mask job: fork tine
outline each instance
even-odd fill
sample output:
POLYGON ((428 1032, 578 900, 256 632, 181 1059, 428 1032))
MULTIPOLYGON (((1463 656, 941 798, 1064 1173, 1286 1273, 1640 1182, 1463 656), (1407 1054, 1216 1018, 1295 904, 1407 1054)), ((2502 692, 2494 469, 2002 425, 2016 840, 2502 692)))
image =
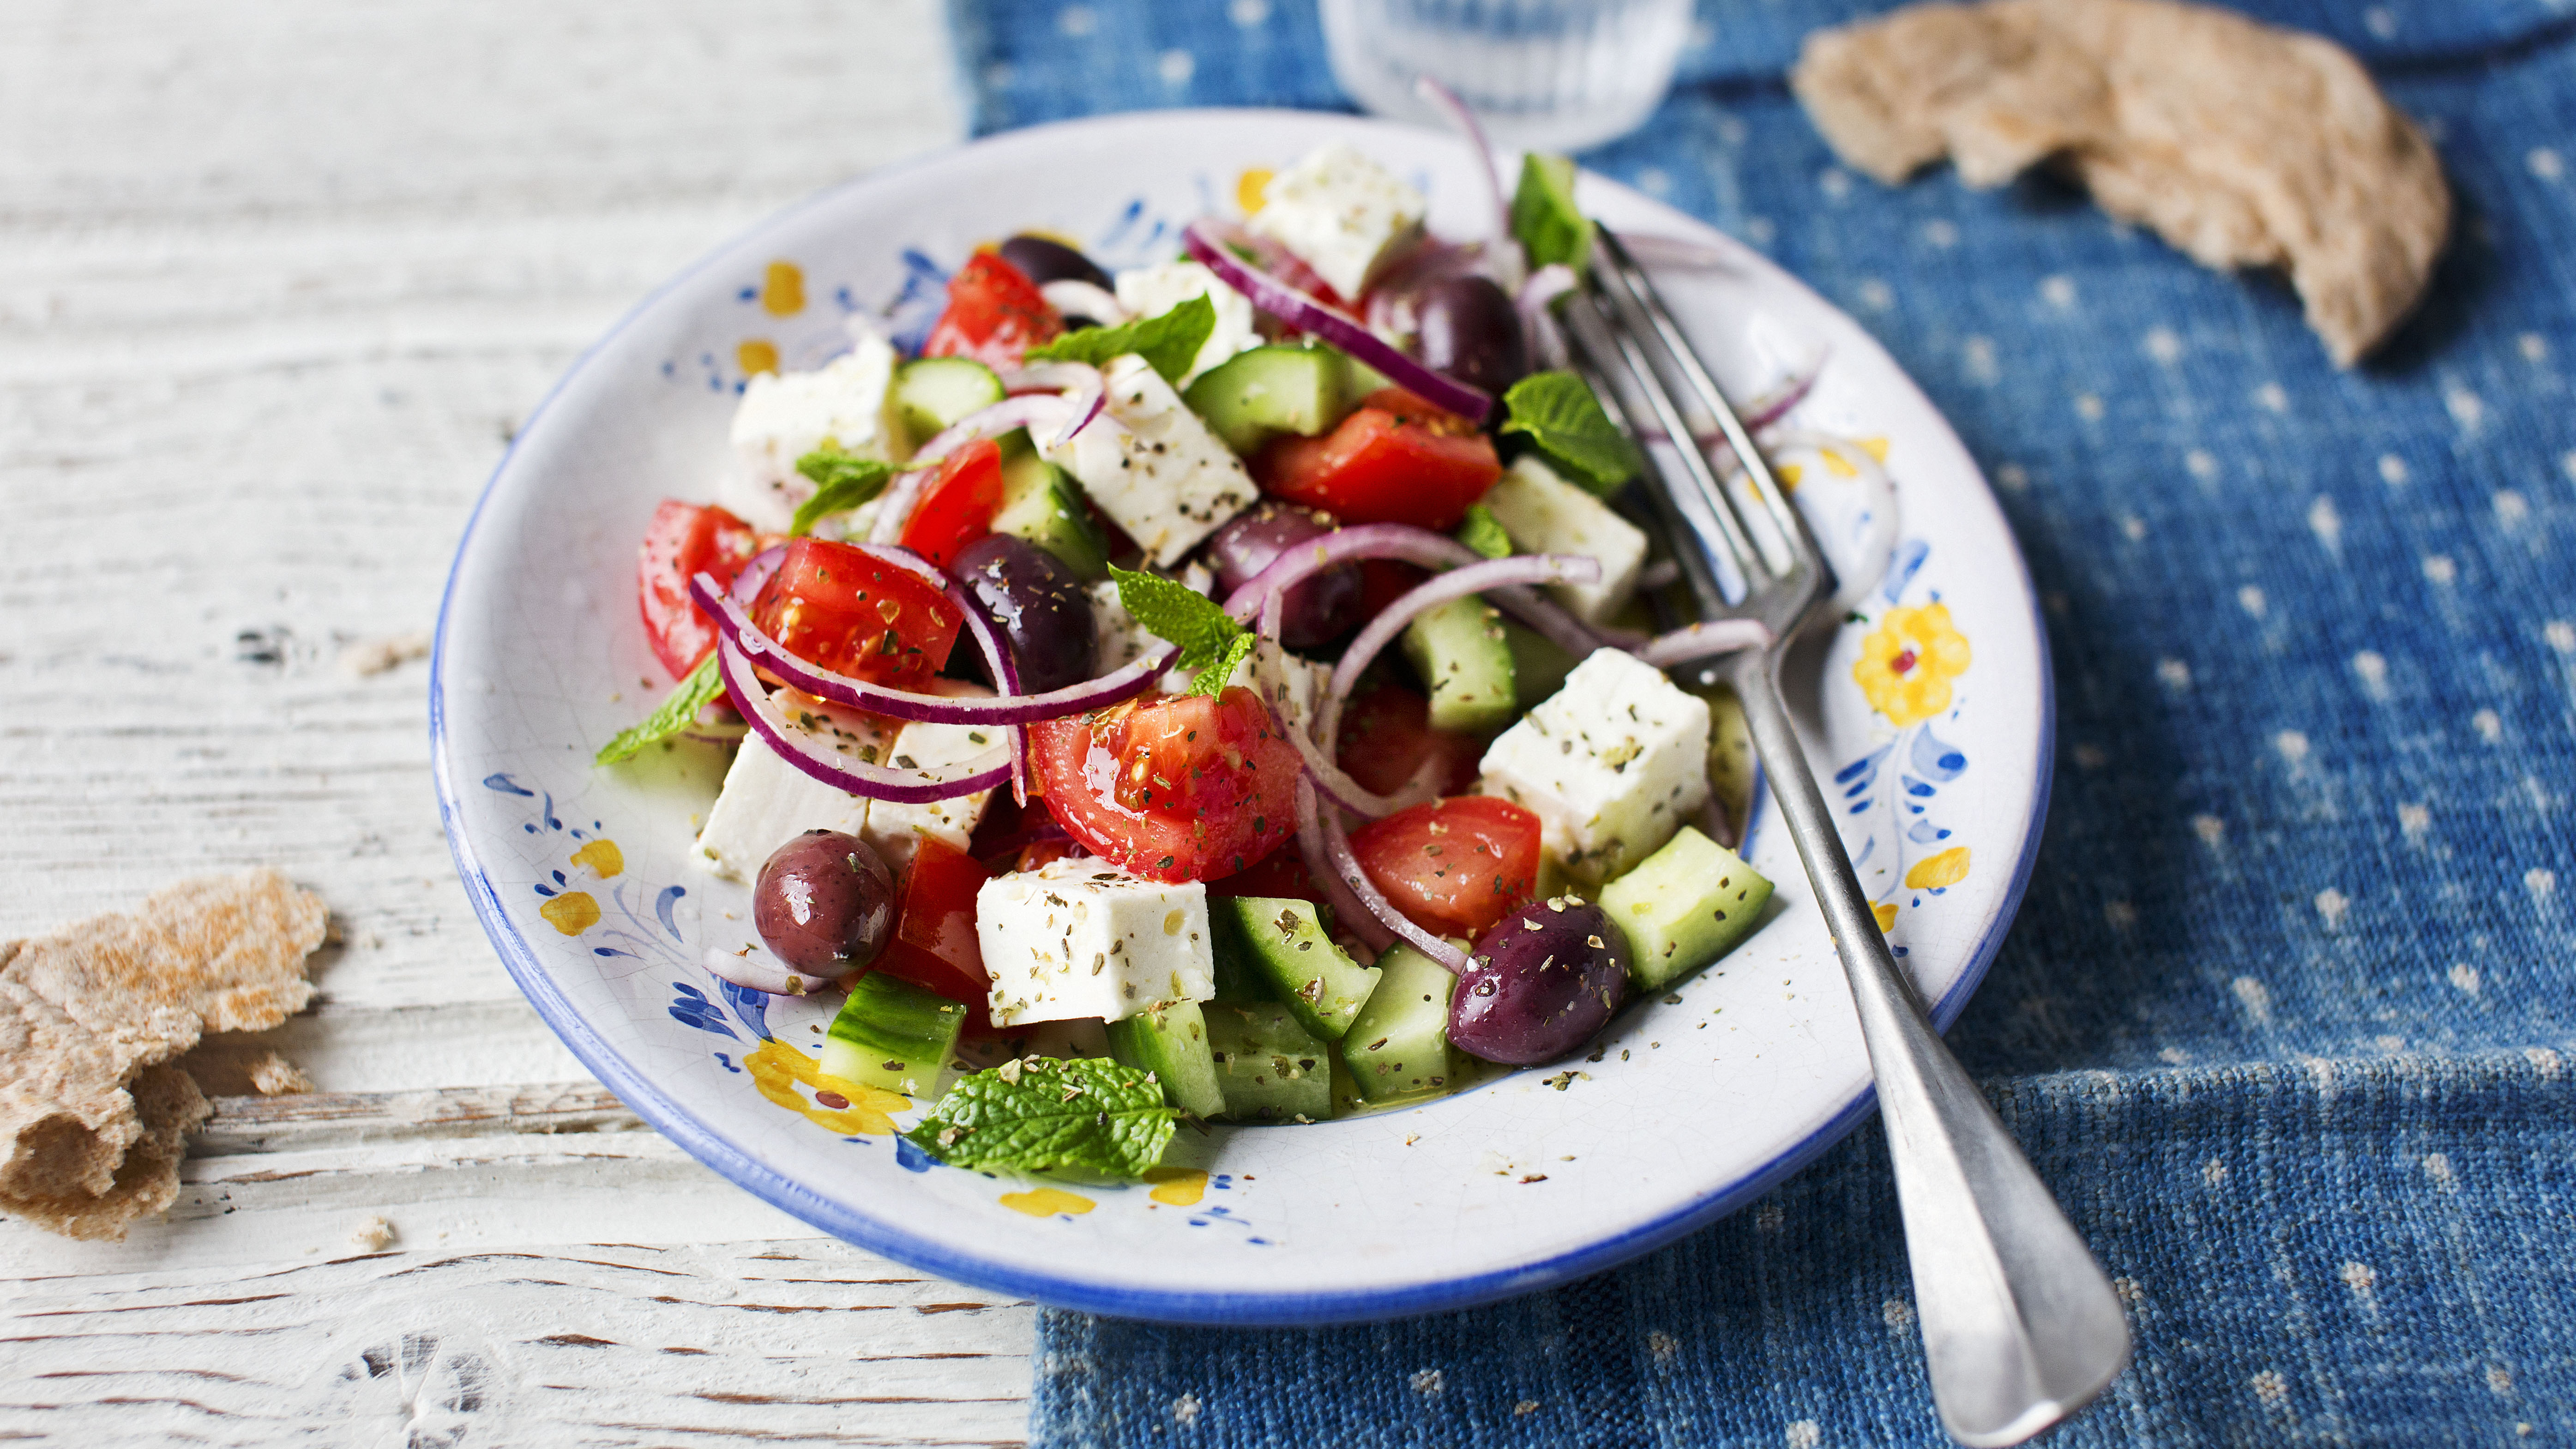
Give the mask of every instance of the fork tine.
MULTIPOLYGON (((1753 582, 1743 564, 1750 551, 1738 518, 1708 501, 1703 489, 1674 486, 1659 455, 1641 446, 1640 453, 1656 484, 1643 491, 1667 531, 1677 539, 1697 539, 1699 544, 1671 549, 1708 618, 1731 612, 1730 584, 1740 597, 1749 598, 1753 582)), ((1590 297, 1579 292, 1569 299, 1563 315, 1574 345, 1573 362, 1615 426, 1632 439, 1641 435, 1625 399, 1632 389, 1643 396, 1642 384, 1617 385, 1612 378, 1629 373, 1628 365, 1608 339, 1613 335, 1590 297)))
MULTIPOLYGON (((1746 588, 1748 600, 1775 573, 1768 555, 1758 546, 1735 504, 1692 437, 1689 426, 1667 388, 1635 341, 1632 330, 1611 325, 1591 290, 1579 290, 1568 300, 1567 317, 1574 341, 1598 374, 1609 374, 1613 363, 1632 380, 1633 390, 1655 414, 1696 487, 1655 489, 1660 501, 1672 504, 1704 547, 1722 547, 1746 588)), ((1623 409, 1616 421, 1628 424, 1631 438, 1638 434, 1623 409)), ((1649 451, 1647 457, 1660 476, 1663 467, 1649 451)))
POLYGON ((1812 568, 1818 578, 1830 577, 1830 570, 1800 511, 1787 501, 1787 496, 1739 415, 1700 360, 1647 275, 1610 228, 1595 223, 1600 250, 1613 262, 1609 268, 1595 267, 1595 276, 1616 283, 1613 296, 1634 332, 1652 332, 1668 361, 1723 433, 1747 475, 1753 493, 1779 529, 1794 556, 1791 567, 1774 571, 1786 575, 1812 568))

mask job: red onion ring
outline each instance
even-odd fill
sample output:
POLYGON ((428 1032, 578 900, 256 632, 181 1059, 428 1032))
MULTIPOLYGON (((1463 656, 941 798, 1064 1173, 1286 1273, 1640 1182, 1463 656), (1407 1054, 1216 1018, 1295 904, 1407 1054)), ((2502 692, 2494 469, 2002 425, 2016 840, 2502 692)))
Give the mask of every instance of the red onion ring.
POLYGON ((1658 636, 1628 650, 1636 658, 1655 667, 1668 670, 1683 663, 1752 648, 1768 647, 1775 640, 1771 630, 1754 619, 1726 619, 1692 624, 1658 636))
MULTIPOLYGON (((939 581, 953 605, 959 608, 994 681, 998 697, 1018 696, 1021 692, 1016 659, 980 607, 957 582, 943 575, 939 581)), ((1028 798, 1027 777, 1027 738, 1025 726, 1016 723, 1003 726, 1010 753, 1011 784, 1015 803, 1025 806, 1028 798)))
POLYGON ((1337 738, 1342 706, 1361 673, 1414 617, 1444 603, 1505 585, 1564 582, 1595 583, 1601 574, 1600 561, 1584 554, 1519 555, 1480 562, 1438 575, 1400 596, 1369 622, 1345 650, 1334 671, 1322 704, 1318 734, 1323 738, 1337 738))
POLYGON ((1373 952, 1383 952, 1396 938, 1373 910, 1336 871, 1323 832, 1313 781, 1302 774, 1297 781, 1296 805, 1300 851, 1311 877, 1321 883, 1335 913, 1337 924, 1359 938, 1373 952))
POLYGON ((813 743, 803 731, 782 725, 774 716, 769 694, 760 686, 742 646, 727 634, 717 641, 718 667, 737 710, 781 759, 816 780, 851 794, 903 804, 931 803, 998 787, 1010 779, 1009 746, 1001 743, 958 768, 967 773, 947 777, 926 771, 904 771, 846 759, 813 743))
POLYGON ((1429 369, 1353 320, 1306 293, 1242 261, 1217 240, 1203 222, 1192 222, 1183 232, 1184 245, 1191 255, 1252 301, 1255 307, 1301 330, 1310 332, 1362 361, 1423 400, 1481 426, 1495 405, 1490 394, 1429 369))
MULTIPOLYGON (((1407 524, 1382 523, 1350 526, 1281 552, 1264 570, 1235 589, 1225 601, 1229 615, 1240 621, 1251 621, 1267 595, 1288 589, 1313 574, 1343 562, 1372 558, 1398 560, 1429 568, 1473 566, 1488 560, 1445 535, 1407 524)), ((1636 642, 1646 637, 1629 631, 1595 629, 1529 588, 1507 587, 1494 590, 1495 603, 1576 657, 1587 655, 1607 642, 1636 642)))
POLYGON ((1435 797, 1434 780, 1418 777, 1393 795, 1380 795, 1366 789, 1338 767, 1327 746, 1319 744, 1312 731, 1317 717, 1310 712, 1303 718, 1289 719, 1285 708, 1290 694, 1285 683, 1283 657, 1275 648, 1256 648, 1254 663, 1256 689, 1279 719, 1281 731, 1298 753, 1308 778, 1332 803, 1372 820, 1435 797))
POLYGON ((1444 114, 1478 160, 1493 222, 1488 243, 1489 275, 1508 292, 1516 290, 1527 267, 1527 258, 1512 229, 1508 201, 1494 151, 1472 108, 1454 91, 1426 73, 1416 79, 1415 93, 1444 114))
MULTIPOLYGON (((962 698, 905 691, 835 673, 798 658, 755 626, 742 604, 718 591, 711 576, 701 573, 691 584, 692 596, 717 624, 720 638, 734 642, 746 655, 755 656, 760 666, 797 689, 838 705, 905 720, 1001 727, 1026 724, 1107 707, 1147 691, 1180 654, 1177 645, 1140 658, 1109 675, 1044 694, 962 698)), ((895 551, 870 550, 882 557, 895 551)), ((925 571, 927 562, 914 560, 925 571)))
MULTIPOLYGON (((1374 921, 1415 947, 1454 975, 1462 975, 1469 965, 1466 954, 1438 936, 1423 929, 1389 902, 1357 861, 1346 832, 1336 814, 1318 810, 1316 819, 1327 861, 1334 868, 1325 880, 1342 884, 1374 921)), ((1312 795, 1300 794, 1301 812, 1307 808, 1312 795)), ((1301 814, 1301 833, 1306 824, 1301 814)))
POLYGON ((927 484, 930 469, 964 444, 1016 430, 1052 424, 1059 428, 1059 438, 1070 434, 1063 424, 1072 416, 1070 403, 1054 394, 1035 394, 1010 398, 971 414, 940 433, 915 451, 888 491, 879 498, 867 542, 888 546, 898 542, 927 484))
POLYGON ((1063 446, 1103 414, 1106 398, 1105 378, 1100 368, 1084 362, 1060 361, 1030 365, 1001 376, 1005 387, 1013 393, 1035 390, 1061 390, 1071 417, 1050 439, 1039 445, 1043 451, 1063 446))

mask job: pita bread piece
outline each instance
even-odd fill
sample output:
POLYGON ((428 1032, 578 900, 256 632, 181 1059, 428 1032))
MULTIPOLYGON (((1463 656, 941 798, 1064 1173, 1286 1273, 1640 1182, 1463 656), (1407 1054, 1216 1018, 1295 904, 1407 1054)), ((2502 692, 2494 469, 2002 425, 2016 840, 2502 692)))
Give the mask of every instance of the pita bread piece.
POLYGON ((193 1081, 168 1061, 194 1045, 204 1030, 258 1030, 276 1025, 310 1001, 305 959, 323 940, 327 915, 320 901, 272 869, 184 882, 151 896, 135 914, 105 914, 46 937, 0 944, 0 1210, 80 1238, 121 1238, 131 1217, 165 1208, 175 1198, 182 1139, 209 1111, 193 1081))
POLYGON ((1808 36, 1790 82, 1818 127, 1843 160, 1891 185, 1947 154, 1970 186, 1998 187, 2033 165, 2052 161, 2073 172, 2112 215, 2144 223, 2207 267, 2284 267, 2303 300, 2308 321, 2340 365, 2350 366, 2381 342, 2418 301, 2449 233, 2450 198, 2436 155, 2419 130, 2386 100, 2351 55, 2322 38, 2261 25, 2230 12, 2166 0, 1988 0, 1980 5, 1924 4, 1808 36))

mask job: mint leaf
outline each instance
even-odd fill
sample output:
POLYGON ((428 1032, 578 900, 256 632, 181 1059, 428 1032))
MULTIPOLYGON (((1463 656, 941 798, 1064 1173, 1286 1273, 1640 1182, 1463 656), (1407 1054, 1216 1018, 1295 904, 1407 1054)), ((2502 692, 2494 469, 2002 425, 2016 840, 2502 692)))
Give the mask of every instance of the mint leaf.
POLYGON ((1512 542, 1504 528, 1485 505, 1478 503, 1469 505, 1465 521, 1454 535, 1458 542, 1489 559, 1499 559, 1510 556, 1514 552, 1512 542))
POLYGON ((1220 606, 1182 583, 1146 572, 1125 570, 1112 565, 1108 569, 1117 586, 1121 604, 1138 623, 1155 636, 1180 647, 1179 667, 1205 671, 1227 655, 1238 640, 1251 637, 1220 606))
POLYGON ((1638 472, 1643 463, 1632 441, 1611 421, 1587 382, 1570 371, 1550 371, 1531 374, 1513 385, 1503 398, 1509 415, 1499 431, 1525 435, 1572 480, 1599 496, 1608 497, 1638 472))
POLYGON ((963 1168, 1033 1171, 1075 1167, 1134 1179, 1154 1166, 1174 1132, 1174 1114, 1153 1074, 1106 1059, 1055 1059, 1033 1056, 970 1075, 951 1088, 906 1139, 943 1162, 963 1168))
POLYGON ((594 764, 603 766, 626 762, 649 745, 686 729, 705 706, 726 693, 715 655, 711 651, 646 720, 618 734, 596 754, 594 764))
POLYGON ((1220 695, 1254 647, 1257 637, 1248 630, 1237 634, 1227 645, 1215 664, 1199 672, 1192 681, 1188 694, 1216 697, 1220 695))
POLYGON ((1526 153, 1510 210, 1511 231, 1524 247, 1531 269, 1561 263, 1581 274, 1588 261, 1592 237, 1591 224, 1576 207, 1574 196, 1576 167, 1568 158, 1532 152, 1526 153))
POLYGON ((1214 303, 1203 293, 1183 301, 1164 313, 1112 327, 1087 328, 1066 334, 1026 354, 1029 361, 1079 361, 1099 366, 1125 354, 1138 354, 1167 381, 1177 383, 1188 371, 1216 326, 1214 303))
POLYGON ((796 510, 789 531, 790 536, 806 536, 822 517, 852 509, 875 499, 884 489, 896 470, 889 464, 875 459, 855 457, 830 449, 817 449, 797 459, 796 471, 818 485, 817 492, 796 510))

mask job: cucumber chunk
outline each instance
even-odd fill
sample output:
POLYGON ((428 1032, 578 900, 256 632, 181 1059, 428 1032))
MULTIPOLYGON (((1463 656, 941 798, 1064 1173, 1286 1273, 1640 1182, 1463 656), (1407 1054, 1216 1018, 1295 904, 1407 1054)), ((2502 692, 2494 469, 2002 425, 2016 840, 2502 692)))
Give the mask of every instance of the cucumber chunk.
POLYGON ((1205 1119, 1224 1113, 1226 1104, 1219 1087, 1204 1015, 1196 1001, 1167 1002, 1107 1025, 1110 1055, 1119 1062, 1154 1074, 1168 1103, 1179 1110, 1205 1119))
POLYGON ((1600 906, 1628 939, 1631 978, 1642 990, 1658 989, 1681 975, 1705 967, 1739 944, 1755 928, 1774 885, 1742 860, 1695 829, 1685 826, 1660 850, 1601 890, 1600 906))
POLYGON ((1091 518, 1080 488, 1069 476, 1025 444, 1025 432, 1015 432, 1005 437, 1003 504, 993 520, 993 531, 1017 535, 1051 553, 1087 584, 1107 577, 1107 542, 1091 518), (1013 439, 1023 440, 1017 452, 1006 446, 1013 439))
POLYGON ((825 1075, 911 1096, 926 1096, 952 1056, 968 1007, 879 972, 860 977, 831 1025, 818 1065, 825 1075))
POLYGON ((1504 620, 1503 627, 1514 667, 1514 702, 1516 710, 1523 713, 1556 694, 1579 660, 1545 635, 1513 620, 1504 620))
POLYGON ((917 446, 971 414, 1003 401, 1005 394, 1001 381, 989 366, 968 357, 936 357, 905 362, 897 369, 892 386, 892 402, 907 432, 917 446))
POLYGON ((1507 726, 1517 713, 1515 660, 1497 611, 1474 597, 1454 600, 1421 614, 1407 625, 1401 642, 1404 656, 1424 683, 1429 697, 1429 725, 1434 728, 1474 734, 1507 726))
POLYGON ((1242 352, 1199 377, 1187 390, 1183 400, 1236 454, 1249 455, 1275 435, 1288 431, 1312 437, 1336 425, 1348 410, 1351 391, 1349 361, 1337 352, 1321 347, 1265 346, 1242 352))
POLYGON ((1329 1045, 1309 1033, 1288 1009, 1275 1003, 1250 1004, 1210 1003, 1203 1008, 1216 1078, 1227 1116, 1239 1121, 1280 1122, 1327 1120, 1333 1115, 1331 1086, 1333 1054, 1329 1045))
POLYGON ((1446 1034, 1455 977, 1415 948, 1399 942, 1379 957, 1380 982, 1339 1043, 1339 1052, 1361 1095, 1372 1104, 1405 1098, 1445 1095, 1457 1077, 1446 1034))
POLYGON ((1209 901, 1211 920, 1221 912, 1230 917, 1228 928, 1217 933, 1220 938, 1231 936, 1230 949, 1240 954, 1233 970, 1250 970, 1253 991, 1284 1006, 1310 1034, 1329 1042, 1341 1039, 1380 981, 1379 969, 1357 965, 1325 932, 1313 903, 1295 899, 1242 897, 1209 901))

